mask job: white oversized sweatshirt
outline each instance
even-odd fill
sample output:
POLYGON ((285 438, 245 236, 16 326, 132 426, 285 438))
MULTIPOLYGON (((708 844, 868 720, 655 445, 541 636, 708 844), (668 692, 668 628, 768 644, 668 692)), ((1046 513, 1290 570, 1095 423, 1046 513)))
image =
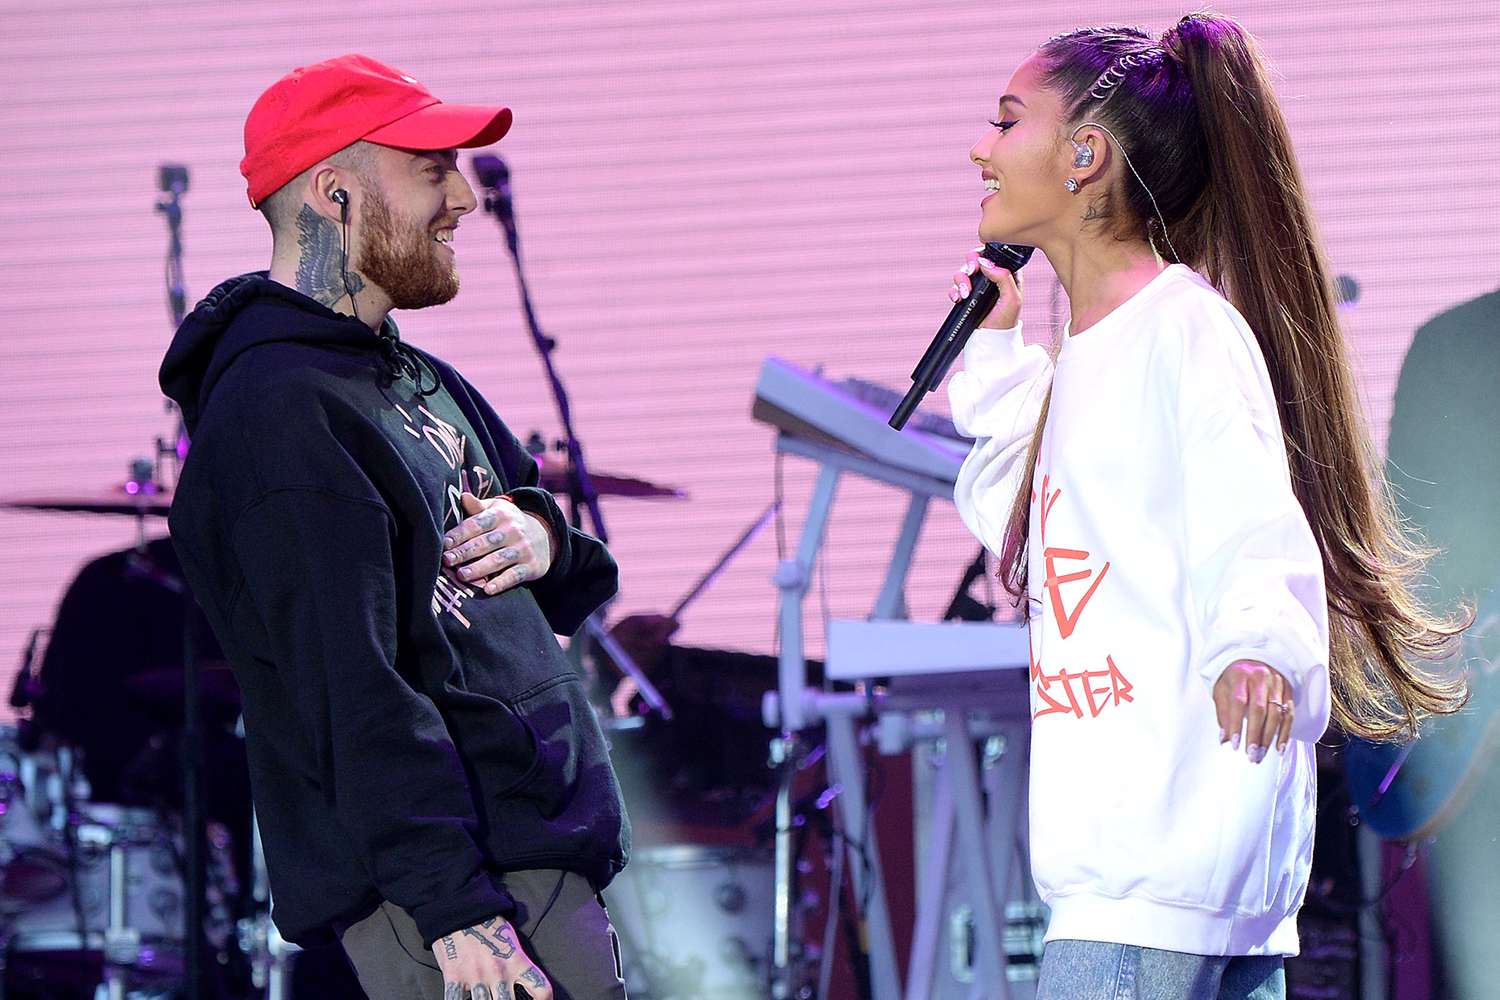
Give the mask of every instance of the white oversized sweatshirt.
POLYGON ((1049 379, 1054 391, 1033 481, 1029 542, 1032 741, 1030 773, 1030 845, 1034 878, 1053 914, 1046 938, 1106 941, 1208 955, 1296 954, 1296 917, 1308 883, 1314 831, 1316 742, 1328 723, 1328 626, 1320 553, 1293 491, 1275 402, 1262 353, 1242 316, 1188 267, 1174 264, 1097 324, 1075 336, 1065 335, 1055 365, 1043 348, 1024 345, 1019 331, 977 330, 949 387, 956 425, 976 440, 956 482, 956 502, 964 521, 992 552, 1002 552, 1006 525, 1049 379), (1220 741, 1211 688, 1223 669, 1240 658, 1267 662, 1295 688, 1295 726, 1285 754, 1271 749, 1259 765, 1220 741))

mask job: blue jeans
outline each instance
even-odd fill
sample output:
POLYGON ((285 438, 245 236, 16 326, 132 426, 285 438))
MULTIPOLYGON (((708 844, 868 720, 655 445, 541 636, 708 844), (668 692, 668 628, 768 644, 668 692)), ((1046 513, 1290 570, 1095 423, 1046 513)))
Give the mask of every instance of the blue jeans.
POLYGON ((1286 992, 1283 959, 1279 956, 1205 956, 1126 945, 1078 940, 1054 940, 1045 945, 1036 1000, 1285 1000, 1286 992))

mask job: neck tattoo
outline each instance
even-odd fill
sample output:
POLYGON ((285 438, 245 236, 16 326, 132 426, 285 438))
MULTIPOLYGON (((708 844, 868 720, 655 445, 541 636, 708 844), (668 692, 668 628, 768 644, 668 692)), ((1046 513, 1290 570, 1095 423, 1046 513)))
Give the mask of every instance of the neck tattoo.
POLYGON ((346 290, 342 265, 343 254, 338 227, 333 222, 314 211, 311 206, 304 204, 297 218, 299 257, 296 275, 296 289, 326 307, 331 307, 349 292, 358 293, 365 285, 358 272, 348 271, 346 290))

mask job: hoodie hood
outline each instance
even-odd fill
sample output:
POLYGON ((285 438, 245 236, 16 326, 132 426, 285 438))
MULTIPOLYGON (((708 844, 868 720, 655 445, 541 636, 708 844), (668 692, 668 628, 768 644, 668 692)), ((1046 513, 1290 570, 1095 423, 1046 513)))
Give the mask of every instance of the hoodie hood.
POLYGON ((435 371, 422 355, 401 342, 394 322, 387 318, 378 334, 354 317, 335 312, 293 289, 274 281, 263 271, 244 274, 224 281, 202 299, 178 329, 160 367, 159 382, 163 392, 181 408, 189 434, 193 432, 216 382, 242 353, 258 345, 273 342, 297 342, 367 350, 379 355, 392 377, 411 377, 421 385, 423 369, 435 371))

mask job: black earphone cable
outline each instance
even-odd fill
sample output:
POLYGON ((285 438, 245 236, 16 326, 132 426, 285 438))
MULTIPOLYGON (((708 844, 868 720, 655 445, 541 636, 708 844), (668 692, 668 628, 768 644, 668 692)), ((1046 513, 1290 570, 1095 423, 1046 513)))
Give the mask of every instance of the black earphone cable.
POLYGON ((349 202, 347 193, 341 189, 334 194, 341 207, 342 240, 341 273, 346 292, 350 299, 351 307, 356 319, 359 317, 355 294, 350 282, 348 269, 349 259, 349 202))
MULTIPOLYGON (((402 342, 383 324, 377 335, 381 343, 382 359, 393 378, 408 377, 416 384, 418 394, 424 397, 435 394, 441 386, 441 377, 436 369, 426 358, 402 342), (430 388, 425 385, 425 374, 430 371, 434 381, 430 388)), ((331 196, 341 207, 342 240, 341 275, 355 318, 359 319, 355 293, 349 278, 349 200, 346 190, 338 189, 331 196)))

